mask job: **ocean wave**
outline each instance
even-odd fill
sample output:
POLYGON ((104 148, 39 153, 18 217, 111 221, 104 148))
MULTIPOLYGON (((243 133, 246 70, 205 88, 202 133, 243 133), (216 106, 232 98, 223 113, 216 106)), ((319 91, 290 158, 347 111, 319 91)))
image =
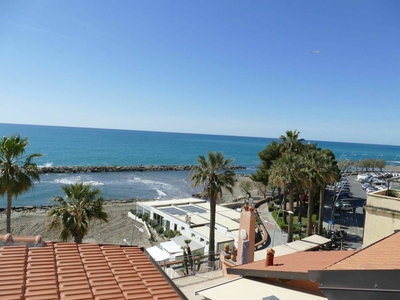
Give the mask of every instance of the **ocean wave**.
POLYGON ((41 168, 46 167, 52 167, 53 166, 53 162, 47 162, 43 165, 39 165, 37 166, 41 168))
POLYGON ((158 189, 156 189, 156 191, 159 196, 159 197, 163 197, 167 196, 167 194, 158 189))
POLYGON ((183 180, 179 180, 177 185, 157 180, 147 179, 142 178, 138 177, 134 177, 127 180, 130 184, 136 185, 139 187, 149 191, 154 191, 156 195, 154 197, 157 199, 172 197, 170 198, 177 197, 181 198, 189 196, 191 194, 184 191, 186 184, 187 186, 187 181, 183 180), (183 181, 184 185, 181 184, 183 181))
POLYGON ((52 183, 59 184, 74 184, 82 181, 81 176, 74 176, 65 178, 58 179, 54 179, 52 182, 52 183))
POLYGON ((104 183, 100 181, 88 180, 84 181, 81 176, 75 176, 66 178, 58 179, 54 179, 51 183, 66 185, 74 184, 78 183, 82 183, 85 185, 97 186, 101 186, 105 184, 104 183))

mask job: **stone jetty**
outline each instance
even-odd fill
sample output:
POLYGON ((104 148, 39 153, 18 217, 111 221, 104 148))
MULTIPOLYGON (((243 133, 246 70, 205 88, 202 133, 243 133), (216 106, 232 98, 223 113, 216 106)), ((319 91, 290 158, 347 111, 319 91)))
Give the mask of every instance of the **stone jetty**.
MULTIPOLYGON (((61 166, 39 167, 39 174, 58 173, 79 173, 102 172, 134 172, 157 171, 189 171, 193 165, 151 165, 147 166, 141 165, 139 166, 61 166)), ((237 166, 232 166, 231 168, 236 170, 239 169, 245 169, 245 167, 237 166)))

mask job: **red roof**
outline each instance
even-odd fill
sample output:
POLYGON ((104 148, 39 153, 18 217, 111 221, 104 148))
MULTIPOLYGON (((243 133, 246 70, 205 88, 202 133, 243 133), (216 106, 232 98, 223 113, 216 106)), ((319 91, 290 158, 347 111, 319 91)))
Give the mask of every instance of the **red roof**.
POLYGON ((399 253, 400 237, 400 232, 397 232, 357 252, 357 254, 346 259, 326 269, 329 270, 400 270, 400 257, 399 253))
POLYGON ((101 300, 110 299, 116 300, 121 299, 181 299, 178 294, 144 253, 137 246, 102 245, 94 244, 58 243, 46 242, 43 247, 7 246, 0 248, 0 294, 2 300, 15 299, 36 299, 40 300, 53 299, 97 299, 101 300))

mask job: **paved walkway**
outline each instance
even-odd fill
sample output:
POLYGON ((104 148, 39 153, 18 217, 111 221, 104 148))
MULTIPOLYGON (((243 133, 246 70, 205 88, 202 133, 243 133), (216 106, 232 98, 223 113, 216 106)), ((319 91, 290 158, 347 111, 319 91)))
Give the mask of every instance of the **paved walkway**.
POLYGON ((263 223, 265 226, 270 237, 267 242, 267 247, 282 245, 287 243, 287 233, 282 231, 281 231, 280 227, 276 225, 276 222, 271 213, 268 209, 268 203, 263 203, 265 204, 260 205, 257 210, 263 223))

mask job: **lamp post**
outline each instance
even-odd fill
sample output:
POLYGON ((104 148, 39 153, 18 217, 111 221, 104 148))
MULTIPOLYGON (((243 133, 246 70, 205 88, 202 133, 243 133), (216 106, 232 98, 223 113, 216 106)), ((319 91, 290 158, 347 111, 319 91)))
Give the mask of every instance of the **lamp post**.
POLYGON ((132 232, 130 244, 127 240, 128 239, 123 239, 124 242, 129 245, 132 246, 133 242, 134 232, 135 228, 139 230, 139 232, 143 232, 142 233, 144 232, 143 228, 139 227, 134 224, 133 227, 134 225, 132 232))
POLYGON ((278 210, 277 216, 275 220, 275 224, 273 234, 271 245, 272 248, 274 246, 275 236, 276 229, 277 225, 277 221, 279 216, 279 214, 281 211, 286 212, 289 214, 294 214, 294 212, 289 210, 280 210, 282 209, 278 210))
POLYGON ((394 167, 397 161, 396 160, 399 155, 400 157, 400 153, 398 153, 395 157, 395 159, 393 161, 393 165, 394 167))
POLYGON ((374 165, 373 170, 375 173, 375 168, 377 161, 379 157, 384 156, 382 154, 378 154, 378 155, 376 159, 374 165))
POLYGON ((364 155, 365 156, 368 154, 364 153, 360 156, 360 157, 358 161, 357 167, 357 171, 358 171, 361 161, 364 155))

